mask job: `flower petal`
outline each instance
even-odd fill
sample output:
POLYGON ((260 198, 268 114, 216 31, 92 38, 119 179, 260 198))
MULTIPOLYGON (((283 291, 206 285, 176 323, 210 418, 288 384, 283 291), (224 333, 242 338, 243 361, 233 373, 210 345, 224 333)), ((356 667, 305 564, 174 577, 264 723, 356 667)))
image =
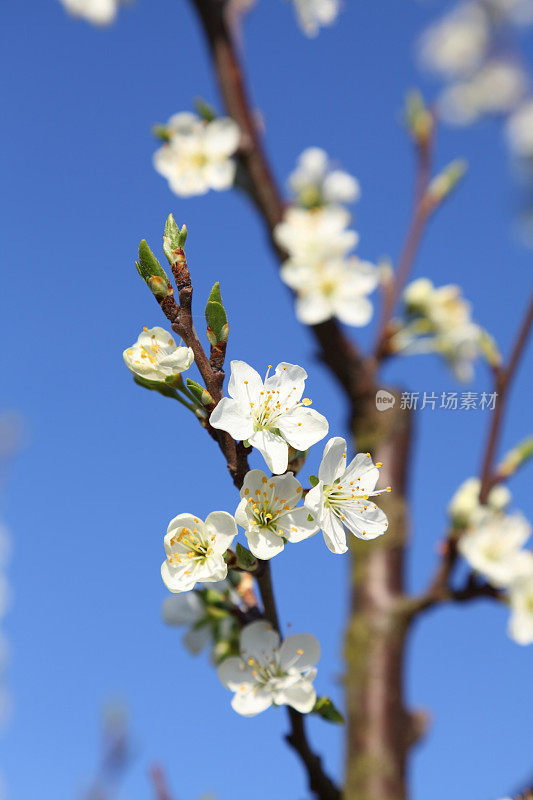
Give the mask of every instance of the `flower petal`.
MULTIPOLYGON (((184 645, 189 652, 193 654, 197 654, 201 652, 211 639, 211 633, 209 625, 203 625, 200 627, 189 630, 183 638, 184 645)), ((188 594, 183 596, 190 596, 188 594)), ((178 594, 176 597, 180 597, 178 594)))
POLYGON ((379 478, 379 470, 374 464, 370 455, 363 453, 358 453, 347 467, 343 477, 343 482, 353 482, 356 490, 364 495, 368 495, 372 493, 379 478))
POLYGON ((376 538, 385 533, 388 528, 388 519, 384 512, 372 502, 367 500, 363 501, 358 500, 342 506, 343 521, 346 528, 358 538, 369 540, 376 538))
POLYGON ((255 682, 251 668, 247 666, 243 660, 237 656, 232 656, 227 658, 218 666, 217 673, 220 680, 225 687, 233 691, 238 691, 241 686, 246 685, 252 686, 255 682))
POLYGON ((321 651, 319 642, 315 637, 309 634, 299 634, 288 637, 282 644, 280 650, 280 665, 282 669, 287 671, 291 669, 302 671, 317 664, 320 658, 321 651))
POLYGON ((288 413, 282 416, 277 423, 279 429, 284 437, 290 445, 299 450, 306 450, 326 436, 329 429, 329 424, 326 418, 315 410, 306 407, 298 406, 288 413))
POLYGON ((319 469, 318 478, 326 484, 331 484, 344 473, 346 466, 347 445, 345 439, 341 437, 333 437, 327 442, 325 446, 321 463, 319 469))
POLYGON ((309 681, 302 680, 292 686, 286 688, 282 691, 276 694, 275 699, 278 704, 286 704, 291 706, 301 713, 308 713, 312 711, 316 701, 316 692, 313 686, 309 681))
POLYGON ((296 543, 304 540, 315 534, 319 528, 314 520, 310 521, 308 508, 303 507, 299 507, 281 517, 276 523, 278 528, 289 542, 296 543))
POLYGON ((241 715, 247 717, 251 717, 268 709, 272 704, 272 693, 266 689, 254 690, 242 692, 237 692, 234 697, 231 704, 234 710, 241 715))
POLYGON ((210 423, 212 427, 227 431, 235 440, 244 440, 249 439, 253 432, 253 423, 249 414, 244 412, 240 403, 236 400, 228 398, 222 398, 213 411, 210 417, 210 423))
POLYGON ((176 626, 193 625, 201 619, 205 613, 205 607, 197 593, 191 591, 190 593, 166 597, 162 606, 162 613, 163 619, 167 625, 176 626))
POLYGON ((271 624, 263 620, 248 624, 244 627, 241 633, 240 642, 240 651, 244 658, 252 657, 261 661, 269 661, 273 659, 278 648, 280 640, 278 634, 273 628, 271 624))
POLYGON ((261 452, 270 470, 275 474, 279 474, 284 473, 288 465, 288 446, 286 442, 282 437, 267 430, 260 430, 247 437, 249 442, 261 452))
POLYGON ((239 127, 235 121, 228 117, 224 117, 213 120, 205 127, 204 144, 206 153, 213 157, 227 157, 232 155, 238 147, 240 139, 240 131, 239 127))
POLYGON ((209 514, 205 522, 206 526, 212 530, 216 537, 212 544, 214 552, 224 554, 237 534, 237 526, 234 517, 226 511, 214 511, 209 514))
POLYGON ((228 386, 228 392, 230 396, 236 400, 246 408, 249 408, 249 403, 256 401, 260 393, 263 389, 263 382, 258 372, 245 362, 237 360, 231 361, 231 374, 228 386))
POLYGON ((329 550, 336 554, 344 554, 348 549, 346 542, 346 535, 341 521, 331 512, 326 509, 321 522, 322 530, 325 542, 329 550))
POLYGON ((255 526, 250 528, 246 532, 246 536, 250 549, 254 556, 263 560, 268 560, 283 551, 284 547, 284 542, 280 535, 266 528, 260 528, 255 526))

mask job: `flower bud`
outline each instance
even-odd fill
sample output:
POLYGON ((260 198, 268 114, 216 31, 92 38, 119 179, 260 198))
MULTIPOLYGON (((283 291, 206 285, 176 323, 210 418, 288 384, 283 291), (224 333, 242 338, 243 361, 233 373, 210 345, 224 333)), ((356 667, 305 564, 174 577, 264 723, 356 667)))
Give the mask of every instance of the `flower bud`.
POLYGON ((188 377, 186 381, 187 388, 189 391, 204 407, 208 407, 214 405, 214 400, 210 393, 203 387, 188 377))
POLYGON ((219 282, 214 284, 209 296, 205 311, 205 315, 207 326, 207 338, 212 346, 227 342, 229 330, 226 313, 222 301, 219 282))
POLYGON ((456 187, 465 174, 468 166, 466 161, 461 159, 456 159, 449 164, 440 174, 433 178, 429 185, 426 195, 427 200, 434 205, 441 203, 456 187))
POLYGON ((510 451, 506 455, 498 468, 498 473, 505 477, 512 475, 533 456, 533 436, 529 436, 510 451))
POLYGON ((187 230, 186 225, 183 225, 181 229, 179 227, 176 223, 172 214, 169 214, 165 224, 163 239, 163 247, 166 257, 171 265, 176 261, 175 251, 183 248, 185 244, 187 236, 187 230))

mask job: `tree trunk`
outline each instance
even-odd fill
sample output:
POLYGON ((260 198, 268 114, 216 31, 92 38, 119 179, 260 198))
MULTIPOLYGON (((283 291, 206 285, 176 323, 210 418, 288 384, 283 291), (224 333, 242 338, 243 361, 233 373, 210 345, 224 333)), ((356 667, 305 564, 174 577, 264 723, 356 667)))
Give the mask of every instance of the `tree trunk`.
POLYGON ((343 800, 407 800, 406 772, 409 750, 415 738, 415 718, 405 709, 403 680, 404 656, 410 619, 408 601, 405 595, 404 557, 408 526, 405 495, 411 433, 410 412, 400 409, 400 392, 392 391, 396 399, 394 407, 384 411, 377 411, 375 403, 375 390, 361 397, 356 406, 352 428, 358 451, 370 451, 376 461, 384 461, 381 473, 384 485, 392 485, 392 493, 382 496, 381 506, 389 518, 389 533, 371 542, 352 539, 351 599, 350 616, 346 634, 346 688, 347 710, 346 785, 343 800))

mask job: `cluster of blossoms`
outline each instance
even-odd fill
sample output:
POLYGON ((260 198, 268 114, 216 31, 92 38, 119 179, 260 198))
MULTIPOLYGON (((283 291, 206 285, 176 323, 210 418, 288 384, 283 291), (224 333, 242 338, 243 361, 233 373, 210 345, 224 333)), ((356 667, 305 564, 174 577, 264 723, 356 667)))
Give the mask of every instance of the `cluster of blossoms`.
POLYGON ((155 152, 153 161, 155 169, 168 180, 170 189, 179 196, 186 197, 205 194, 211 189, 219 191, 229 189, 234 183, 236 171, 236 162, 234 157, 240 143, 240 132, 238 126, 232 119, 224 117, 210 120, 206 120, 193 113, 182 112, 172 116, 164 127, 165 143, 155 152))
MULTIPOLYGON (((326 545, 333 554, 347 551, 346 532, 368 541, 386 532, 389 524, 384 513, 369 499, 391 489, 375 490, 381 464, 374 464, 369 454, 359 454, 348 464, 346 441, 338 436, 327 441, 317 476, 310 478, 311 487, 307 492, 289 468, 291 460, 324 438, 330 429, 326 418, 310 407, 313 401, 303 397, 307 373, 299 366, 283 362, 267 371, 264 381, 252 367, 241 361, 232 361, 227 397, 221 399, 210 415, 211 427, 228 432, 234 439, 259 450, 272 474, 254 468, 245 475, 235 515, 222 511, 213 511, 203 520, 191 513, 181 513, 170 522, 164 540, 166 557, 161 568, 162 579, 169 590, 177 596, 164 603, 163 615, 168 624, 189 627, 184 643, 194 652, 212 641, 216 662, 223 658, 219 670, 222 682, 236 693, 232 706, 240 713, 248 717, 274 704, 288 704, 301 712, 311 711, 317 698, 312 685, 320 648, 313 636, 291 636, 280 645, 278 634, 265 622, 252 623, 242 630, 240 644, 236 641, 234 621, 228 617, 227 606, 236 603, 228 563, 234 555, 228 552, 241 526, 253 558, 267 561, 282 552, 286 544, 297 544, 322 530, 326 545)), ((159 327, 142 331, 137 343, 123 352, 126 364, 135 377, 152 385, 184 386, 180 374, 194 362, 189 348, 177 346, 172 336, 159 327)))
POLYGON ((309 148, 301 154, 296 170, 290 175, 289 184, 295 196, 295 203, 288 208, 281 223, 276 226, 274 233, 276 243, 289 255, 282 266, 281 278, 296 294, 296 314, 301 323, 314 326, 334 316, 347 325, 365 326, 372 317, 373 307, 367 296, 377 287, 378 271, 374 265, 349 254, 358 243, 358 234, 349 228, 351 216, 343 204, 355 202, 361 196, 358 182, 346 172, 332 168, 326 153, 318 148, 309 148))
POLYGON ((462 298, 460 287, 451 284, 436 288, 429 279, 422 278, 414 281, 406 287, 403 296, 407 318, 392 339, 391 345, 395 351, 407 354, 413 354, 434 352, 443 356, 459 379, 463 381, 471 380, 473 372, 473 361, 482 354, 492 361, 499 359, 494 343, 485 330, 472 321, 470 304, 462 298))
POLYGON ((448 82, 441 95, 439 103, 439 115, 452 124, 469 125, 485 115, 496 114, 508 117, 507 136, 512 152, 521 157, 533 157, 533 102, 530 95, 530 82, 517 56, 509 55, 508 30, 510 26, 524 26, 533 23, 533 1, 528 0, 463 0, 452 11, 426 31, 420 42, 420 55, 423 65, 448 82))
POLYGON ((507 592, 511 609, 509 634, 513 640, 523 645, 533 643, 533 552, 523 548, 531 534, 531 527, 522 514, 505 512, 512 498, 506 487, 497 485, 489 492, 486 502, 482 505, 479 501, 480 481, 471 477, 461 485, 453 497, 448 509, 453 525, 460 532, 458 550, 474 571, 480 574, 494 587, 507 592))
POLYGON ((340 10, 340 0, 292 0, 297 16, 298 21, 303 32, 310 37, 314 37, 318 34, 321 27, 331 25, 336 19, 340 10))

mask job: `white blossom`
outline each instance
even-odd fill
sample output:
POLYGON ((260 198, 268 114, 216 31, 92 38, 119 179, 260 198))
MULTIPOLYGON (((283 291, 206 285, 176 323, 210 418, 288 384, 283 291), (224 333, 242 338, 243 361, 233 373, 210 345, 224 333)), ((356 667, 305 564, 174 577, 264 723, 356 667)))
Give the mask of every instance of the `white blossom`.
POLYGON ((193 113, 183 112, 172 116, 166 125, 169 138, 154 154, 154 168, 168 180, 171 190, 181 197, 205 194, 209 189, 224 190, 229 188, 233 185, 236 169, 236 162, 232 157, 239 146, 240 132, 236 123, 231 118, 218 118, 210 122, 206 122, 193 113))
POLYGON ((286 542, 297 543, 313 535, 319 529, 315 523, 308 520, 308 511, 302 506, 296 507, 302 496, 302 488, 300 483, 291 472, 277 477, 268 477, 262 470, 254 469, 246 474, 240 493, 242 499, 235 513, 236 522, 244 528, 250 550, 258 558, 267 560, 283 551, 286 542))
POLYGON ((390 487, 380 490, 374 489, 379 477, 379 465, 374 465, 370 454, 359 453, 347 466, 347 442, 339 436, 329 440, 325 447, 318 475, 318 483, 307 493, 304 504, 322 530, 327 547, 334 553, 343 553, 347 551, 346 530, 361 539, 373 539, 385 533, 388 527, 387 516, 368 498, 390 491, 390 487))
POLYGON ((423 35, 420 44, 420 57, 424 66, 448 78, 461 76, 469 73, 479 66, 485 54, 489 42, 490 30, 487 16, 477 3, 469 2, 460 5, 449 14, 430 27, 423 35))
POLYGON ((237 532, 237 528, 234 518, 226 512, 216 511, 209 514, 204 523, 194 515, 186 513, 178 515, 170 522, 164 539, 164 543, 167 559, 162 563, 161 572, 164 583, 171 592, 182 592, 191 590, 197 582, 215 582, 227 577, 227 566, 224 559, 224 554, 230 546, 237 532))
POLYGON ((511 609, 511 614, 509 622, 508 631, 511 638, 520 645, 533 644, 533 571, 526 579, 520 580, 514 583, 510 588, 509 596, 511 609))
POLYGON ((303 32, 308 36, 313 37, 318 34, 320 27, 332 24, 338 15, 340 8, 340 4, 339 0, 292 0, 295 8, 299 24, 303 32))
POLYGON ((351 217, 347 210, 338 206, 326 206, 309 210, 292 206, 286 210, 283 221, 274 228, 274 237, 277 244, 287 252, 292 262, 309 266, 319 265, 329 260, 341 259, 356 246, 359 238, 355 231, 346 229, 351 217))
POLYGON ((533 574, 533 553, 521 549, 529 537, 532 529, 526 519, 520 513, 509 515, 491 515, 482 519, 477 526, 470 529, 459 538, 458 548, 461 554, 474 570, 480 573, 494 586, 505 587, 519 579, 533 574))
POLYGON ((332 167, 326 152, 319 148, 313 147, 305 150, 299 157, 295 171, 289 176, 289 185, 301 205, 311 207, 332 204, 338 204, 355 202, 360 196, 360 187, 358 181, 348 173, 332 167))
POLYGON ((232 703, 233 709, 242 716, 252 717, 273 705, 289 705, 302 713, 308 713, 313 709, 316 699, 316 693, 312 684, 316 674, 315 666, 320 657, 320 645, 313 635, 301 634, 288 637, 281 645, 279 635, 267 621, 258 621, 243 627, 240 639, 240 655, 226 658, 218 668, 218 675, 224 686, 235 693, 232 703))
POLYGON ((506 132, 509 145, 513 154, 521 158, 529 158, 533 157, 533 100, 529 100, 521 105, 512 115, 508 120, 506 132))
POLYGON ((504 22, 509 22, 518 25, 527 25, 533 22, 533 0, 485 0, 486 4, 493 14, 495 14, 504 22))
POLYGON ((287 470, 289 445, 298 450, 306 450, 325 436, 329 428, 328 422, 322 415, 308 407, 312 402, 306 398, 302 399, 307 373, 302 367, 284 362, 278 364, 273 375, 269 375, 269 366, 264 382, 253 368, 241 361, 232 361, 228 392, 231 397, 222 399, 211 414, 210 423, 215 428, 227 431, 234 439, 245 441, 260 451, 271 471, 277 475, 287 470))
POLYGON ((175 627, 189 627, 184 637, 183 642, 187 650, 193 654, 199 653, 211 640, 211 630, 209 625, 198 625, 206 616, 205 606, 200 597, 195 591, 172 595, 165 598, 162 607, 162 616, 167 625, 175 627))
POLYGON ((346 259, 328 260, 318 265, 311 266, 289 259, 283 265, 281 271, 281 279, 296 292, 296 315, 299 321, 307 325, 315 325, 335 316, 346 325, 361 326, 368 324, 373 314, 373 305, 367 296, 377 287, 379 276, 377 268, 371 263, 353 256, 346 259))
POLYGON ((479 500, 481 482, 478 478, 472 477, 464 481, 454 493, 448 506, 448 512, 455 526, 459 528, 467 528, 477 523, 488 514, 503 511, 511 500, 511 494, 507 487, 500 484, 493 487, 488 493, 486 501, 482 506, 479 500))
POLYGON ((161 382, 176 376, 190 367, 195 359, 191 348, 177 345, 172 335, 162 328, 157 326, 150 329, 144 327, 135 344, 125 350, 123 354, 124 360, 129 370, 133 373, 147 380, 161 382))
POLYGON ((523 70, 516 64, 508 60, 496 59, 487 62, 469 79, 449 86, 443 93, 439 102, 440 115, 446 122, 457 125, 469 125, 485 114, 506 114, 515 109, 527 89, 527 81, 523 70))
POLYGON ((107 25, 111 23, 115 20, 117 13, 119 4, 119 0, 60 0, 67 11, 73 15, 77 16, 97 25, 107 25))
POLYGON ((408 314, 407 322, 391 341, 396 350, 409 354, 435 352, 441 354, 447 361, 458 378, 464 381, 471 379, 473 372, 473 362, 489 344, 489 338, 484 330, 471 320, 471 305, 462 297, 460 287, 453 285, 446 285, 436 289, 430 280, 422 278, 413 282, 406 287, 403 296, 408 314))

